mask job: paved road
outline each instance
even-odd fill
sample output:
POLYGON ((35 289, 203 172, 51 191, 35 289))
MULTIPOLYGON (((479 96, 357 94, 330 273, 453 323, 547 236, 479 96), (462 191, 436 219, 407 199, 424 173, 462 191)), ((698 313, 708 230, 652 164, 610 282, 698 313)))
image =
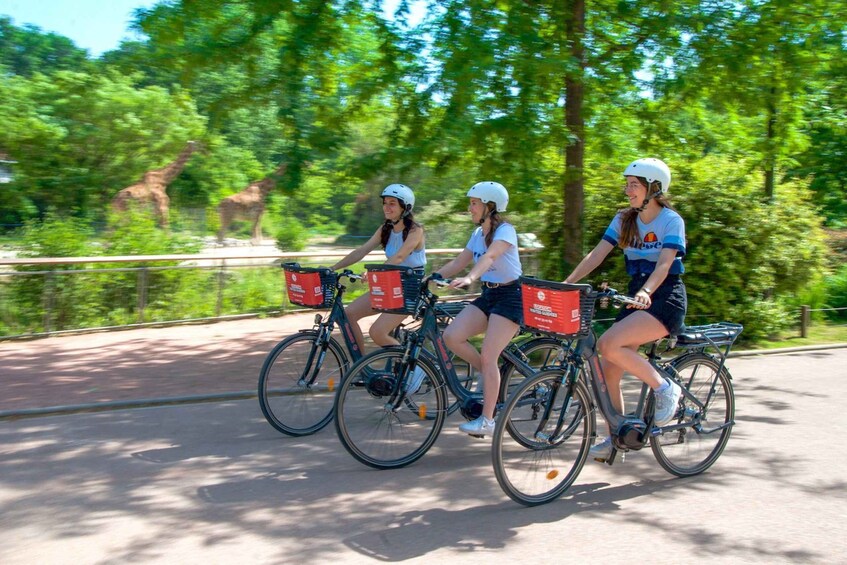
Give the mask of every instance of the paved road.
POLYGON ((626 463, 609 468, 595 463, 587 467, 566 498, 532 510, 514 504, 500 491, 491 469, 487 444, 456 433, 457 416, 452 417, 432 452, 410 468, 387 472, 370 470, 353 461, 340 446, 332 428, 309 438, 280 437, 264 422, 254 400, 78 414, 0 422, 0 564, 167 562, 240 563, 371 563, 375 562, 532 563, 634 562, 671 563, 847 563, 847 427, 840 407, 847 395, 847 349, 732 359, 737 398, 737 425, 725 454, 706 475, 676 480, 658 467, 648 450, 628 455, 626 463))

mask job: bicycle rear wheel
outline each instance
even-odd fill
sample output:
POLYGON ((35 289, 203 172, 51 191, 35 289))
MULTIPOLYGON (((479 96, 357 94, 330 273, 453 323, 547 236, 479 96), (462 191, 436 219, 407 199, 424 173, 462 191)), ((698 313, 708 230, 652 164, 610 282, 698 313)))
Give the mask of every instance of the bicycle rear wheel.
POLYGON ((566 491, 576 479, 585 463, 594 433, 595 422, 587 389, 580 381, 574 386, 572 395, 567 394, 568 387, 562 384, 563 369, 544 370, 536 376, 525 380, 509 399, 499 416, 492 443, 492 460, 497 480, 504 492, 517 503, 533 506, 552 501, 566 491), (563 428, 557 432, 557 425, 563 412, 563 428), (550 415, 544 423, 543 415, 550 415))
POLYGON ((679 381, 699 402, 700 406, 684 395, 680 399, 681 410, 677 414, 677 419, 666 426, 672 428, 651 439, 651 449, 659 464, 669 473, 682 477, 699 474, 709 468, 720 456, 728 441, 734 420, 734 395, 729 375, 725 366, 718 375, 719 362, 710 356, 700 353, 693 353, 676 359, 671 365, 679 377, 679 381))
POLYGON ((424 455, 434 443, 444 423, 446 408, 446 393, 439 373, 429 360, 421 357, 416 365, 424 371, 424 378, 417 391, 409 395, 394 409, 400 389, 405 388, 410 373, 409 366, 403 363, 404 349, 393 346, 371 353, 352 366, 340 385, 335 401, 335 425, 341 443, 354 458, 366 465, 379 469, 399 468, 412 463, 424 455))
POLYGON ((298 333, 278 343, 267 357, 261 370, 258 385, 258 396, 261 409, 267 421, 277 430, 290 436, 305 436, 319 431, 331 421, 335 390, 342 378, 347 362, 343 351, 334 338, 330 338, 324 347, 319 346, 317 332, 309 331, 298 333))

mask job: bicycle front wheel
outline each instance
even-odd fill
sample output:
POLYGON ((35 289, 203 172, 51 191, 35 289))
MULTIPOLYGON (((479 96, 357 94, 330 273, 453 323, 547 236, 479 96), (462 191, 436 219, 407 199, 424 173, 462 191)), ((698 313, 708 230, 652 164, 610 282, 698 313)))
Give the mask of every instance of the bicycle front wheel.
POLYGON ((525 380, 512 394, 499 416, 492 443, 492 459, 496 477, 501 487, 510 498, 521 504, 533 506, 549 502, 562 495, 575 481, 586 461, 594 432, 595 423, 587 389, 583 383, 577 382, 569 395, 569 387, 563 383, 563 369, 544 370, 536 376, 525 380))
POLYGON ((712 357, 701 353, 694 353, 680 357, 670 365, 678 375, 680 383, 696 398, 696 402, 684 395, 680 398, 680 408, 677 414, 677 419, 664 427, 667 431, 651 439, 651 449, 659 464, 668 472, 680 477, 696 475, 711 467, 721 454, 729 439, 734 421, 734 395, 729 375, 725 366, 718 375, 719 362, 712 357))
MULTIPOLYGON (((562 341, 547 337, 536 337, 520 344, 519 349, 526 357, 527 364, 537 371, 547 368, 551 368, 555 365, 560 354, 565 346, 562 341)), ((501 367, 500 400, 505 402, 525 379, 525 378, 512 363, 507 361, 501 367)))
POLYGON ((424 372, 423 381, 415 391, 404 392, 412 376, 409 365, 403 362, 404 348, 390 347, 369 354, 352 366, 340 385, 335 401, 335 425, 341 443, 354 458, 366 465, 379 469, 399 468, 410 464, 422 457, 434 443, 444 423, 446 407, 446 395, 440 374, 433 364, 422 356, 416 365, 424 372))
POLYGON ((261 409, 267 421, 278 431, 291 436, 303 436, 312 434, 322 429, 331 421, 335 390, 340 383, 347 363, 343 351, 333 337, 323 346, 319 344, 317 332, 308 331, 295 334, 277 344, 267 357, 261 370, 258 386, 258 396, 261 409))

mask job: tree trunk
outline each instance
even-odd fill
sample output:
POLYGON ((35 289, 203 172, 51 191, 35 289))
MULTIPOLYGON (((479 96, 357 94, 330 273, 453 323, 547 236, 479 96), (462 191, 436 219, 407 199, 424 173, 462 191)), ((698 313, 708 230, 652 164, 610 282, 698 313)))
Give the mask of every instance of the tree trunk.
POLYGON ((767 136, 765 147, 766 147, 765 166, 765 184, 764 189, 765 197, 768 202, 773 202, 775 191, 775 168, 776 120, 777 118, 775 105, 772 100, 768 105, 767 136))
POLYGON ((585 52, 583 41, 585 30, 585 0, 571 0, 569 4, 570 14, 566 14, 566 31, 571 59, 573 63, 565 78, 565 113, 566 127, 570 135, 570 141, 565 150, 565 168, 563 192, 564 209, 563 214, 564 260, 568 271, 577 265, 583 255, 583 233, 584 187, 583 171, 585 146, 583 109, 584 95, 585 52))

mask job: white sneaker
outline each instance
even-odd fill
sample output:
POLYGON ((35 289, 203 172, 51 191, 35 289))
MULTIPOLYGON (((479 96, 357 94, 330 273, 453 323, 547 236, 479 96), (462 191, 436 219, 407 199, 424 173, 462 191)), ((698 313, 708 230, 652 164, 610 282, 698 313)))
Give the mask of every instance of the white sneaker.
POLYGON ((681 389, 674 381, 668 381, 670 385, 661 392, 654 391, 655 402, 654 423, 657 426, 662 426, 670 422, 676 413, 681 393, 681 389))
POLYGON ((422 383, 426 375, 421 367, 415 367, 412 373, 409 377, 406 384, 406 394, 409 395, 415 394, 419 390, 422 383))
POLYGON ((489 419, 483 415, 474 420, 464 423, 459 426, 460 431, 468 434, 474 436, 482 437, 493 434, 495 427, 495 419, 489 419))
POLYGON ((592 446, 589 451, 589 457, 598 461, 604 462, 611 456, 612 446, 611 436, 607 436, 601 441, 592 446))

